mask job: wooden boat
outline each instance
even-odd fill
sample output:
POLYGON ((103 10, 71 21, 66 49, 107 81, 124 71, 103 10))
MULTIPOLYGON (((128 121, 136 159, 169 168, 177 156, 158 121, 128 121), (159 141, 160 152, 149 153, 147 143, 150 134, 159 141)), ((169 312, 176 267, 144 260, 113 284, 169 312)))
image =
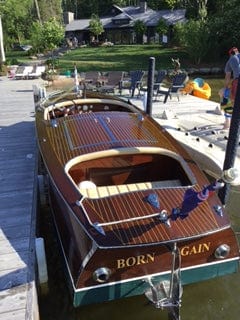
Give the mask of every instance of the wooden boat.
POLYGON ((144 294, 159 308, 178 309, 181 301, 182 285, 236 272, 239 264, 239 250, 237 241, 229 220, 215 191, 223 185, 222 181, 210 183, 206 177, 182 146, 163 128, 148 115, 130 103, 114 97, 86 92, 86 97, 68 94, 36 104, 36 126, 39 149, 48 175, 50 200, 56 226, 67 268, 68 277, 73 297, 73 305, 77 306, 144 294))

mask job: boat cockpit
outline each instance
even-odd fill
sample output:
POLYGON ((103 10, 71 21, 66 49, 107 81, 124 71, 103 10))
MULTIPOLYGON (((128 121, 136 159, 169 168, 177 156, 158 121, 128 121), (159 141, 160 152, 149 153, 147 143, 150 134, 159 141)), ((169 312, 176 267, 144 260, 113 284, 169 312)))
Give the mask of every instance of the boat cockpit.
POLYGON ((90 98, 88 99, 75 99, 57 103, 49 106, 44 109, 44 120, 50 120, 54 119, 82 113, 110 111, 117 112, 131 112, 135 113, 140 111, 137 108, 130 104, 122 101, 111 99, 104 99, 90 98))
POLYGON ((159 148, 147 148, 141 147, 139 148, 125 148, 103 151, 77 157, 68 162, 65 169, 70 178, 79 190, 82 196, 93 198, 99 198, 125 192, 162 188, 182 187, 195 184, 195 179, 189 167, 181 157, 173 152, 159 148))

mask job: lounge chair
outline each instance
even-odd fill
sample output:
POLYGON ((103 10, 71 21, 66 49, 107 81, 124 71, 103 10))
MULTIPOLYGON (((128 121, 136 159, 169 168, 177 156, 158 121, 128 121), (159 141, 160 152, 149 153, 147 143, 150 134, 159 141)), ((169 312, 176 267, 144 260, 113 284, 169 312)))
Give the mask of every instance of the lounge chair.
MULTIPOLYGON (((153 85, 153 96, 155 99, 154 98, 155 102, 159 91, 162 87, 163 82, 167 74, 167 71, 165 70, 158 70, 155 77, 153 85)), ((142 93, 143 92, 147 92, 148 88, 146 85, 140 88, 141 95, 142 93)))
POLYGON ((29 74, 32 72, 33 68, 33 66, 21 66, 19 67, 18 67, 14 76, 15 81, 16 80, 23 79, 28 79, 29 74))
POLYGON ((24 75, 24 72, 25 66, 21 66, 17 67, 17 68, 14 75, 14 79, 19 80, 17 79, 21 79, 24 75))
POLYGON ((156 101, 158 94, 158 93, 162 88, 164 79, 166 78, 167 72, 166 70, 158 70, 157 74, 153 87, 153 94, 156 101))
POLYGON ((28 78, 35 79, 40 78, 43 72, 45 72, 46 67, 44 66, 35 66, 32 71, 33 72, 29 73, 28 78))
POLYGON ((136 70, 138 71, 131 71, 130 73, 130 77, 126 79, 126 78, 123 77, 119 84, 119 91, 121 96, 122 94, 123 89, 128 89, 131 96, 132 97, 134 97, 135 91, 137 88, 138 92, 138 97, 140 94, 140 88, 142 87, 142 83, 145 72, 141 70, 136 70))
POLYGON ((187 80, 188 76, 186 73, 180 73, 173 76, 172 81, 172 82, 169 88, 162 88, 158 90, 157 95, 158 96, 164 95, 164 99, 163 102, 166 103, 169 96, 171 99, 173 95, 177 96, 178 101, 180 100, 179 93, 180 89, 184 88, 186 80, 187 80))
POLYGON ((82 83, 84 83, 87 89, 92 90, 96 90, 96 88, 100 86, 101 82, 101 74, 97 71, 90 71, 85 73, 85 77, 82 83))
POLYGON ((105 84, 100 86, 98 89, 98 91, 105 93, 114 93, 116 88, 119 88, 119 85, 123 78, 123 72, 121 71, 112 71, 108 72, 106 77, 105 78, 105 84))

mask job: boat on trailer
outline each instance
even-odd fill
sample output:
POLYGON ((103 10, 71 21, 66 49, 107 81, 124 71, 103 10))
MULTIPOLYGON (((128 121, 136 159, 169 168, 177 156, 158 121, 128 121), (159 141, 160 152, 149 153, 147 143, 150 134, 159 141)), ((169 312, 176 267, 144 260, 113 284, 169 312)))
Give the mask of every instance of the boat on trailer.
POLYGON ((222 179, 210 182, 186 151, 172 136, 151 117, 129 102, 112 96, 86 91, 83 96, 78 93, 71 93, 60 94, 36 103, 36 126, 38 145, 48 178, 50 203, 67 270, 74 306, 96 303, 143 294, 158 308, 167 308, 174 318, 178 320, 183 285, 201 281, 236 272, 239 266, 239 250, 238 243, 228 217, 216 192, 225 184, 222 179))

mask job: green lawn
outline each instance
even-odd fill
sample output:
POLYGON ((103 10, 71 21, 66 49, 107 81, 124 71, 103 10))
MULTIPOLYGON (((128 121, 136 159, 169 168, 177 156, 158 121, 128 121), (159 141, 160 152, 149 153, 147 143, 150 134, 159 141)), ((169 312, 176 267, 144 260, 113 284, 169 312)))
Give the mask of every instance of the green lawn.
POLYGON ((101 71, 118 70, 127 71, 140 69, 147 70, 150 57, 155 57, 156 69, 167 69, 172 68, 171 58, 180 58, 181 61, 186 59, 186 54, 181 50, 169 48, 164 48, 159 45, 134 45, 124 46, 118 45, 120 46, 106 47, 100 47, 94 48, 88 47, 70 51, 59 59, 60 68, 73 68, 74 62, 80 71, 96 70, 101 71))
MULTIPOLYGON (((155 57, 156 65, 156 69, 167 69, 172 68, 171 58, 179 58, 182 63, 182 67, 187 67, 185 63, 187 55, 184 51, 176 48, 168 48, 158 45, 116 45, 118 46, 106 47, 85 47, 72 50, 59 57, 56 61, 61 72, 68 69, 73 70, 75 63, 80 72, 96 70, 101 71, 117 70, 126 71, 141 69, 148 70, 149 57, 155 57)), ((13 51, 6 54, 8 60, 17 60, 21 63, 26 63, 30 61, 27 53, 13 51)))
MULTIPOLYGON (((96 70, 97 71, 108 71, 113 70, 127 71, 140 69, 144 70, 148 70, 150 57, 155 57, 155 69, 173 69, 171 58, 179 58, 181 63, 181 68, 186 69, 190 67, 190 63, 187 55, 182 49, 176 48, 169 48, 158 45, 118 45, 110 47, 85 47, 72 50, 69 51, 62 56, 59 56, 55 61, 60 74, 64 74, 68 70, 73 71, 75 63, 77 66, 78 72, 83 72, 96 70)), ((14 61, 14 64, 34 62, 35 61, 29 59, 28 53, 13 51, 6 53, 6 56, 9 61, 14 61)), ((212 88, 212 96, 210 100, 219 101, 218 91, 223 85, 223 78, 219 77, 220 78, 206 78, 206 80, 212 88)))
POLYGON ((210 100, 218 102, 220 102, 219 90, 224 87, 224 76, 220 76, 217 78, 213 78, 209 77, 209 78, 205 76, 204 79, 210 85, 211 89, 211 96, 210 100))

